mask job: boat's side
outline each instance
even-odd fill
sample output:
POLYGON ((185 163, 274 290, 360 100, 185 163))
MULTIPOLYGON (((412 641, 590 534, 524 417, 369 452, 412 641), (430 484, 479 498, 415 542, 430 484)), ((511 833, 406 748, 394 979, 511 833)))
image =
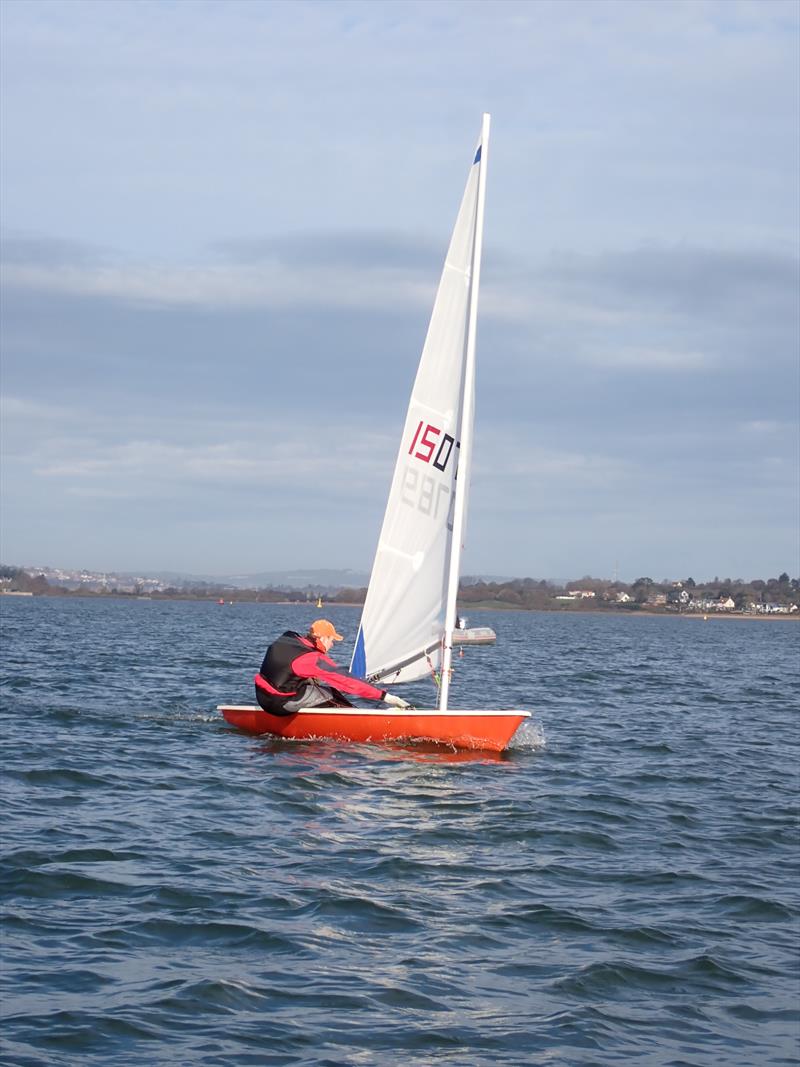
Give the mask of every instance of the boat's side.
POLYGON ((289 716, 273 716, 256 706, 222 706, 217 707, 228 723, 250 734, 272 734, 296 740, 328 738, 357 742, 414 741, 432 741, 466 749, 502 751, 507 747, 515 731, 529 713, 518 711, 497 711, 455 710, 442 713, 434 710, 417 710, 384 712, 352 708, 305 709, 289 716))

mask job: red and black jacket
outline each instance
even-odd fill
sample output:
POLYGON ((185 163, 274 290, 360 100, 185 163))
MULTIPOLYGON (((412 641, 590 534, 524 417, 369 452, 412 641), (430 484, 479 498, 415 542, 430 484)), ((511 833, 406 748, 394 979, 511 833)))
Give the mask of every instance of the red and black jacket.
POLYGON ((259 673, 254 678, 257 689, 275 699, 276 703, 289 700, 296 695, 303 683, 311 678, 324 685, 332 686, 343 692, 374 701, 383 700, 386 691, 378 689, 339 666, 324 653, 319 650, 313 641, 293 631, 287 631, 267 648, 259 673))

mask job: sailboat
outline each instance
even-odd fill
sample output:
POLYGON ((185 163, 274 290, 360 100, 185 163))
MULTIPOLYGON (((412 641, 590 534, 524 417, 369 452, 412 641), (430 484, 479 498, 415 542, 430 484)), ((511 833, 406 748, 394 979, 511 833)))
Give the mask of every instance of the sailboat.
POLYGON ((463 749, 504 750, 529 712, 518 710, 455 710, 449 706, 460 557, 464 537, 471 458, 474 403, 476 332, 490 117, 484 114, 479 139, 452 234, 410 400, 351 664, 350 671, 382 687, 433 676, 438 685, 438 707, 429 709, 308 708, 285 717, 273 716, 256 706, 219 706, 227 722, 253 734, 270 733, 293 739, 334 738, 358 742, 435 741, 463 749))
POLYGON ((496 633, 492 628, 487 626, 477 627, 469 627, 465 618, 459 617, 453 632, 453 640, 454 644, 463 645, 478 645, 493 644, 496 640, 496 633))

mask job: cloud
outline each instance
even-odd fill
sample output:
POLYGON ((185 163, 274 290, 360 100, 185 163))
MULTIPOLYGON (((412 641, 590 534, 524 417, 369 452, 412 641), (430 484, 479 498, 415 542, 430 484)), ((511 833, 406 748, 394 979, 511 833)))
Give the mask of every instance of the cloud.
MULTIPOLYGON (((135 422, 123 420, 118 440, 110 444, 105 437, 105 421, 84 411, 79 433, 39 433, 13 449, 13 465, 24 468, 28 477, 57 484, 58 492, 66 495, 158 500, 166 497, 195 498, 198 493, 234 495, 251 491, 265 497, 287 501, 307 493, 309 499, 335 495, 344 507, 351 497, 359 497, 368 489, 384 495, 396 447, 395 436, 355 427, 344 439, 334 419, 322 424, 318 418, 306 439, 293 437, 285 417, 275 417, 268 424, 239 421, 233 434, 230 424, 216 427, 216 441, 208 441, 215 428, 209 423, 196 426, 194 440, 188 439, 184 428, 182 442, 127 437, 139 427, 135 422)), ((27 405, 19 405, 16 413, 21 416, 27 405)), ((45 408, 35 413, 44 418, 45 408)))
POLYGON ((433 267, 441 265, 444 250, 430 240, 416 239, 400 234, 340 230, 331 232, 281 234, 266 238, 241 239, 216 242, 212 249, 231 261, 241 263, 279 263, 284 266, 311 268, 322 267, 339 269, 347 266, 362 270, 397 268, 415 271, 429 271, 433 267))
POLYGON ((701 424, 710 436, 730 422, 797 418, 800 272, 797 257, 755 249, 712 249, 681 246, 658 246, 588 255, 561 254, 534 265, 520 265, 494 280, 498 290, 531 295, 523 319, 484 322, 480 335, 482 386, 479 411, 488 409, 490 419, 511 419, 517 426, 533 418, 549 435, 597 433, 612 440, 623 433, 645 435, 649 424, 668 422, 677 434, 701 424))
MULTIPOLYGON (((231 242, 211 249, 224 257, 221 261, 188 264, 126 263, 121 255, 55 239, 18 237, 11 242, 9 257, 2 260, 2 278, 7 306, 57 297, 74 302, 82 301, 88 317, 90 308, 126 304, 133 308, 193 309, 203 313, 270 310, 306 314, 310 312, 402 314, 423 329, 431 308, 444 254, 444 246, 435 252, 429 243, 393 235, 359 235, 300 234, 245 242, 231 242)), ((531 317, 531 303, 527 286, 515 285, 513 278, 495 280, 485 274, 481 296, 482 320, 499 319, 521 322, 531 317)), ((502 272, 503 256, 495 258, 502 272)))
POLYGON ((387 268, 380 270, 339 269, 331 276, 324 267, 296 269, 276 262, 255 265, 178 267, 144 266, 93 267, 65 266, 56 267, 10 266, 4 272, 6 284, 18 288, 81 297, 98 297, 156 306, 190 305, 199 308, 288 308, 305 307, 352 308, 375 307, 388 309, 421 306, 431 293, 417 278, 387 268))
POLYGON ((444 249, 435 256, 429 244, 401 236, 346 234, 304 234, 218 244, 213 249, 223 261, 170 264, 126 262, 120 252, 113 256, 89 246, 54 238, 17 236, 2 241, 2 278, 6 289, 164 306, 191 306, 199 308, 248 308, 419 309, 430 308, 444 249))
MULTIPOLYGON (((15 395, 58 405, 92 395, 99 406, 117 408, 135 397, 137 418, 161 416, 178 425, 198 412, 220 421, 266 407, 272 413, 299 406, 309 417, 332 408, 347 417, 374 410, 398 421, 411 383, 433 297, 436 271, 422 268, 427 255, 414 241, 368 240, 365 264, 358 264, 359 235, 345 243, 340 265, 329 237, 304 235, 295 244, 286 237, 247 245, 238 262, 182 268, 114 268, 74 265, 35 266, 31 275, 3 274, 5 388, 15 395), (326 269, 313 267, 313 248, 325 248, 326 269)), ((652 418, 667 419, 681 432, 699 418, 709 431, 731 419, 754 422, 774 417, 787 420, 794 409, 798 351, 797 260, 760 251, 691 249, 682 246, 649 248, 593 255, 561 255, 536 264, 502 257, 485 276, 479 333, 479 417, 525 423, 534 412, 537 426, 559 439, 569 424, 581 434, 601 431, 611 437, 645 431, 652 418)))
MULTIPOLYGON (((225 263, 174 265, 99 262, 98 250, 54 239, 17 237, 3 245, 3 281, 8 288, 166 305, 187 305, 212 308, 243 307, 415 310, 430 308, 440 262, 431 245, 396 235, 303 234, 215 245, 227 257, 225 263)), ((644 315, 711 321, 762 322, 766 316, 770 326, 798 330, 799 258, 760 250, 654 246, 592 255, 557 254, 538 264, 500 256, 484 273, 481 308, 484 316, 534 322, 564 318, 590 326, 614 327, 644 315)), ((693 365, 706 356, 645 346, 644 364, 693 365)), ((625 353, 609 357, 627 364, 625 353)))
POLYGON ((90 245, 82 241, 65 239, 57 237, 29 234, 11 231, 0 234, 0 262, 3 267, 38 267, 45 271, 52 271, 61 267, 65 268, 84 267, 97 264, 107 259, 111 250, 90 245))
POLYGON ((769 419, 747 421, 741 424, 742 431, 747 434, 768 435, 781 434, 789 432, 794 434, 798 434, 798 428, 796 424, 769 419))
POLYGON ((41 402, 34 399, 2 394, 0 398, 0 425, 7 426, 12 420, 30 426, 40 424, 53 424, 57 422, 74 422, 81 423, 84 418, 83 413, 76 411, 73 406, 41 402))
POLYGON ((715 360, 709 353, 687 350, 649 347, 645 345, 622 345, 613 349, 594 349, 586 354, 586 360, 608 368, 615 367, 649 371, 686 372, 697 371, 708 368, 714 364, 715 360))
POLYGON ((724 314, 736 320, 747 317, 776 314, 784 316, 790 324, 797 321, 797 296, 800 283, 800 260, 795 256, 776 251, 745 248, 710 248, 681 245, 652 246, 588 256, 566 255, 554 256, 543 269, 552 284, 564 292, 607 303, 613 308, 628 307, 655 309, 696 318, 724 314))

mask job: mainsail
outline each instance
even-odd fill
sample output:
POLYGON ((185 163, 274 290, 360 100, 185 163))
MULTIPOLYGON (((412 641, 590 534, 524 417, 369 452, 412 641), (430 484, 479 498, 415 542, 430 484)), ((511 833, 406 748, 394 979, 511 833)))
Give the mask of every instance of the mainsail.
MULTIPOLYGON (((484 116, 481 134, 454 227, 410 401, 351 665, 352 672, 386 684, 415 680, 442 666, 448 674, 469 473, 474 399, 474 350, 489 115, 484 116)), ((441 709, 446 708, 447 678, 443 677, 441 709)))

